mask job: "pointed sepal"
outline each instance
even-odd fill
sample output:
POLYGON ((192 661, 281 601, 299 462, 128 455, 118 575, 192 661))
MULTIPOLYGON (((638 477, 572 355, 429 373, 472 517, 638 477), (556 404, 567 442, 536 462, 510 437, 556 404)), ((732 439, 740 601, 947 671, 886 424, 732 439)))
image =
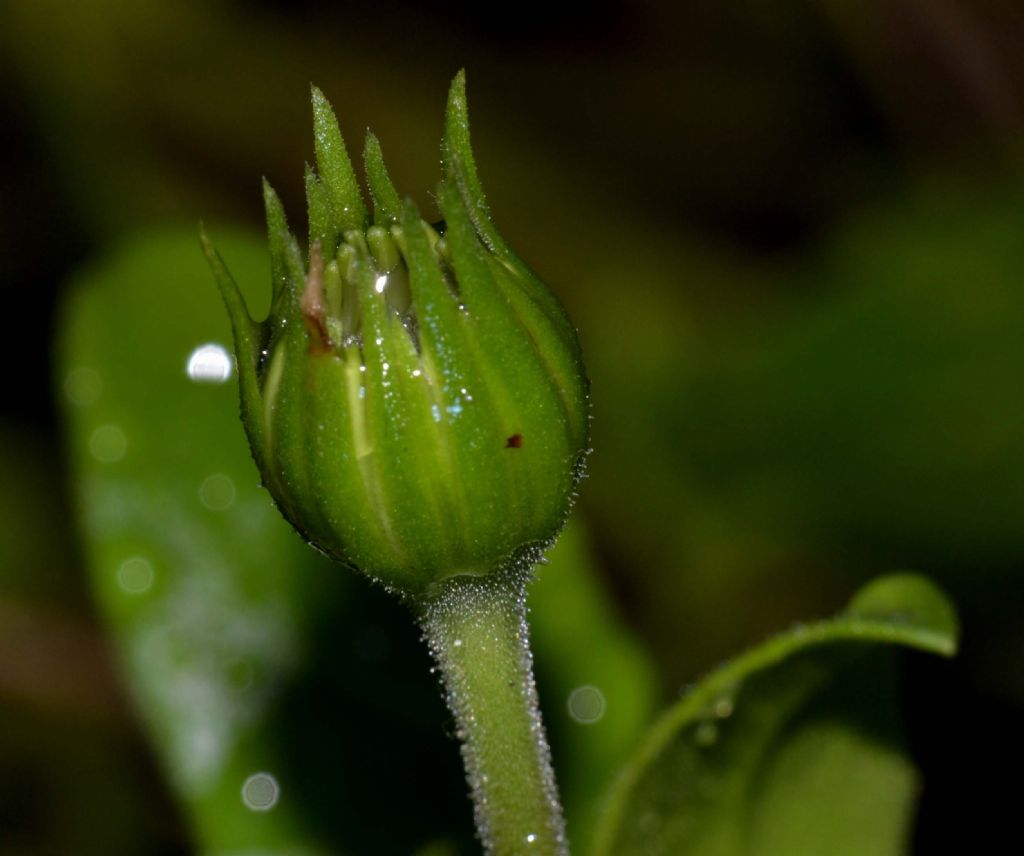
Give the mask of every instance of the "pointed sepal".
POLYGON ((454 183, 463 195, 470 218, 479 235, 493 252, 504 255, 510 252, 494 225, 477 172, 470 137, 465 70, 460 70, 454 78, 449 91, 442 145, 443 176, 445 181, 454 183))
POLYGON ((317 243, 328 252, 333 252, 339 242, 340 237, 338 229, 334 221, 332 204, 326 188, 319 179, 311 166, 307 164, 305 170, 305 184, 307 203, 310 248, 317 243))
POLYGON ((213 245, 201 222, 200 227, 200 243, 228 312, 232 328, 235 347, 235 354, 243 406, 243 419, 250 434, 250 441, 258 460, 262 427, 258 419, 249 419, 247 414, 259 411, 261 398, 258 376, 258 369, 264 336, 263 327, 251 318, 243 296, 238 286, 219 253, 213 245))
POLYGON ((367 180, 374 208, 374 224, 385 226, 400 222, 402 218, 403 206, 400 198, 391 180, 384 163, 382 151, 377 137, 368 129, 366 136, 364 151, 364 163, 367 180))
POLYGON ((271 263, 272 285, 273 289, 271 309, 271 314, 285 314, 288 306, 297 305, 304 281, 304 267, 301 252, 295 239, 289 230, 285 213, 279 198, 271 185, 264 178, 263 189, 271 263))
POLYGON ((335 113, 321 91, 315 86, 311 89, 314 120, 316 160, 319 177, 327 191, 334 214, 334 221, 341 232, 352 229, 363 230, 368 226, 368 216, 354 171, 349 158, 335 113))

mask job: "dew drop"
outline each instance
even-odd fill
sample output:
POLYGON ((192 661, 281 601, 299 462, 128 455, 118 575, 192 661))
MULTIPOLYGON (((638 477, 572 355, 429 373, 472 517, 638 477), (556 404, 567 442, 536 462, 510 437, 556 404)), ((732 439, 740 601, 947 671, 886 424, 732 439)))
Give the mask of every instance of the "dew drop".
POLYGON ((154 580, 155 573, 151 563, 143 557, 135 556, 125 560, 119 567, 117 573, 117 581, 122 590, 130 594, 142 594, 149 590, 154 580))
POLYGON ((186 373, 191 380, 198 383, 221 384, 230 379, 232 372, 232 358, 230 353, 223 345, 216 343, 207 343, 196 348, 189 356, 186 368, 186 373))
POLYGON ((387 285, 388 279, 386 275, 381 275, 376 278, 374 286, 376 293, 380 294, 383 293, 387 285))
POLYGON ((723 719, 727 718, 732 715, 735 706, 734 701, 731 697, 725 696, 716 701, 713 706, 713 711, 716 717, 723 719))
POLYGON ((569 714, 574 721, 581 724, 594 724, 602 719, 606 710, 606 701, 602 692, 596 687, 589 685, 585 685, 575 688, 569 695, 567 706, 569 714))
POLYGON ((463 643, 461 639, 455 639, 453 643, 454 647, 461 647, 463 643))
POLYGON ((102 392, 103 384, 102 378, 96 370, 88 367, 79 367, 69 372, 65 379, 64 386, 65 393, 70 401, 77 405, 85 406, 95 403, 99 398, 102 392))
POLYGON ((89 441, 89 449, 94 458, 103 463, 113 463, 123 459, 127 449, 127 439, 123 431, 119 426, 110 424, 98 427, 91 435, 89 441))
POLYGON ((275 778, 270 773, 259 772, 252 775, 245 780, 241 792, 242 799, 247 808, 253 811, 260 812, 270 811, 276 804, 280 795, 280 788, 275 778))
POLYGON ((537 842, 538 836, 533 833, 529 833, 525 838, 526 843, 531 845, 537 842))
POLYGON ((214 511, 224 511, 233 505, 236 495, 236 490, 233 480, 226 475, 218 473, 210 476, 204 480, 199 489, 199 498, 205 508, 214 511))

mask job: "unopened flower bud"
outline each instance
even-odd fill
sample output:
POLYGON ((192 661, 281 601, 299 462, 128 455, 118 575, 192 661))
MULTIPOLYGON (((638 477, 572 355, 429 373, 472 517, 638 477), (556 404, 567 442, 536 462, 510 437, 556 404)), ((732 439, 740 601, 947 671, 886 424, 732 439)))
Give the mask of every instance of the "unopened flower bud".
POLYGON ((318 549, 404 594, 419 595, 447 576, 486 574, 533 555, 554 538, 566 517, 588 443, 587 387, 576 332, 555 296, 502 240, 489 217, 470 150, 463 75, 459 73, 450 92, 442 152, 443 173, 437 196, 443 220, 432 227, 392 187, 376 139, 368 133, 364 158, 373 214, 365 206, 334 115, 320 91, 313 91, 317 168, 306 173, 309 226, 308 253, 304 258, 273 189, 264 184, 274 293, 268 318, 254 323, 226 267, 204 238, 204 244, 234 327, 244 425, 264 483, 287 519, 318 549))

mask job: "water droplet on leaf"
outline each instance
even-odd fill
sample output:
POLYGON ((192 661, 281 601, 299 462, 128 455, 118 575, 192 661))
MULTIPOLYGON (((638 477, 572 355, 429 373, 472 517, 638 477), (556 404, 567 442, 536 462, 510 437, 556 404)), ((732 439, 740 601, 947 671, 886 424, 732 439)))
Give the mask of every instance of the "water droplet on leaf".
POLYGON ((122 459, 127 451, 127 439, 122 429, 115 425, 104 425, 94 430, 89 441, 89 449, 94 458, 103 463, 113 463, 122 459))
POLYGON ((575 688, 570 694, 567 705, 570 716, 579 724, 592 724, 597 722, 604 716, 606 708, 606 701, 602 692, 595 686, 586 685, 575 688))
POLYGON ((118 585, 126 592, 132 594, 140 594, 149 590, 155 578, 155 573, 151 563, 143 557, 137 556, 125 560, 119 567, 117 573, 118 585))
POLYGON ((197 383, 222 384, 231 378, 233 364, 231 354, 224 346, 217 343, 208 343, 198 347, 190 354, 187 362, 186 371, 189 378, 197 383))
POLYGON ((199 489, 199 499, 207 509, 215 511, 224 511, 233 505, 236 495, 236 490, 233 480, 225 474, 214 474, 205 479, 199 489))
POLYGON ((246 779, 241 792, 243 802, 250 810, 260 812, 268 811, 274 807, 279 799, 280 789, 276 779, 268 773, 258 772, 246 779))

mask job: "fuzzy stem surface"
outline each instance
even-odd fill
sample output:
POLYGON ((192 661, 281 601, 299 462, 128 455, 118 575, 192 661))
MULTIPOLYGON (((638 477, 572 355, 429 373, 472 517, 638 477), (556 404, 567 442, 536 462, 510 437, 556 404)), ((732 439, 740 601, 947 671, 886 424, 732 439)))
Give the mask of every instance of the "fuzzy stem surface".
POLYGON ((568 844, 547 741, 539 710, 526 617, 525 595, 530 573, 529 568, 481 577, 459 576, 443 581, 421 609, 420 618, 425 636, 442 676, 447 703, 454 717, 474 806, 476 826, 486 853, 495 856, 568 856, 568 844))

